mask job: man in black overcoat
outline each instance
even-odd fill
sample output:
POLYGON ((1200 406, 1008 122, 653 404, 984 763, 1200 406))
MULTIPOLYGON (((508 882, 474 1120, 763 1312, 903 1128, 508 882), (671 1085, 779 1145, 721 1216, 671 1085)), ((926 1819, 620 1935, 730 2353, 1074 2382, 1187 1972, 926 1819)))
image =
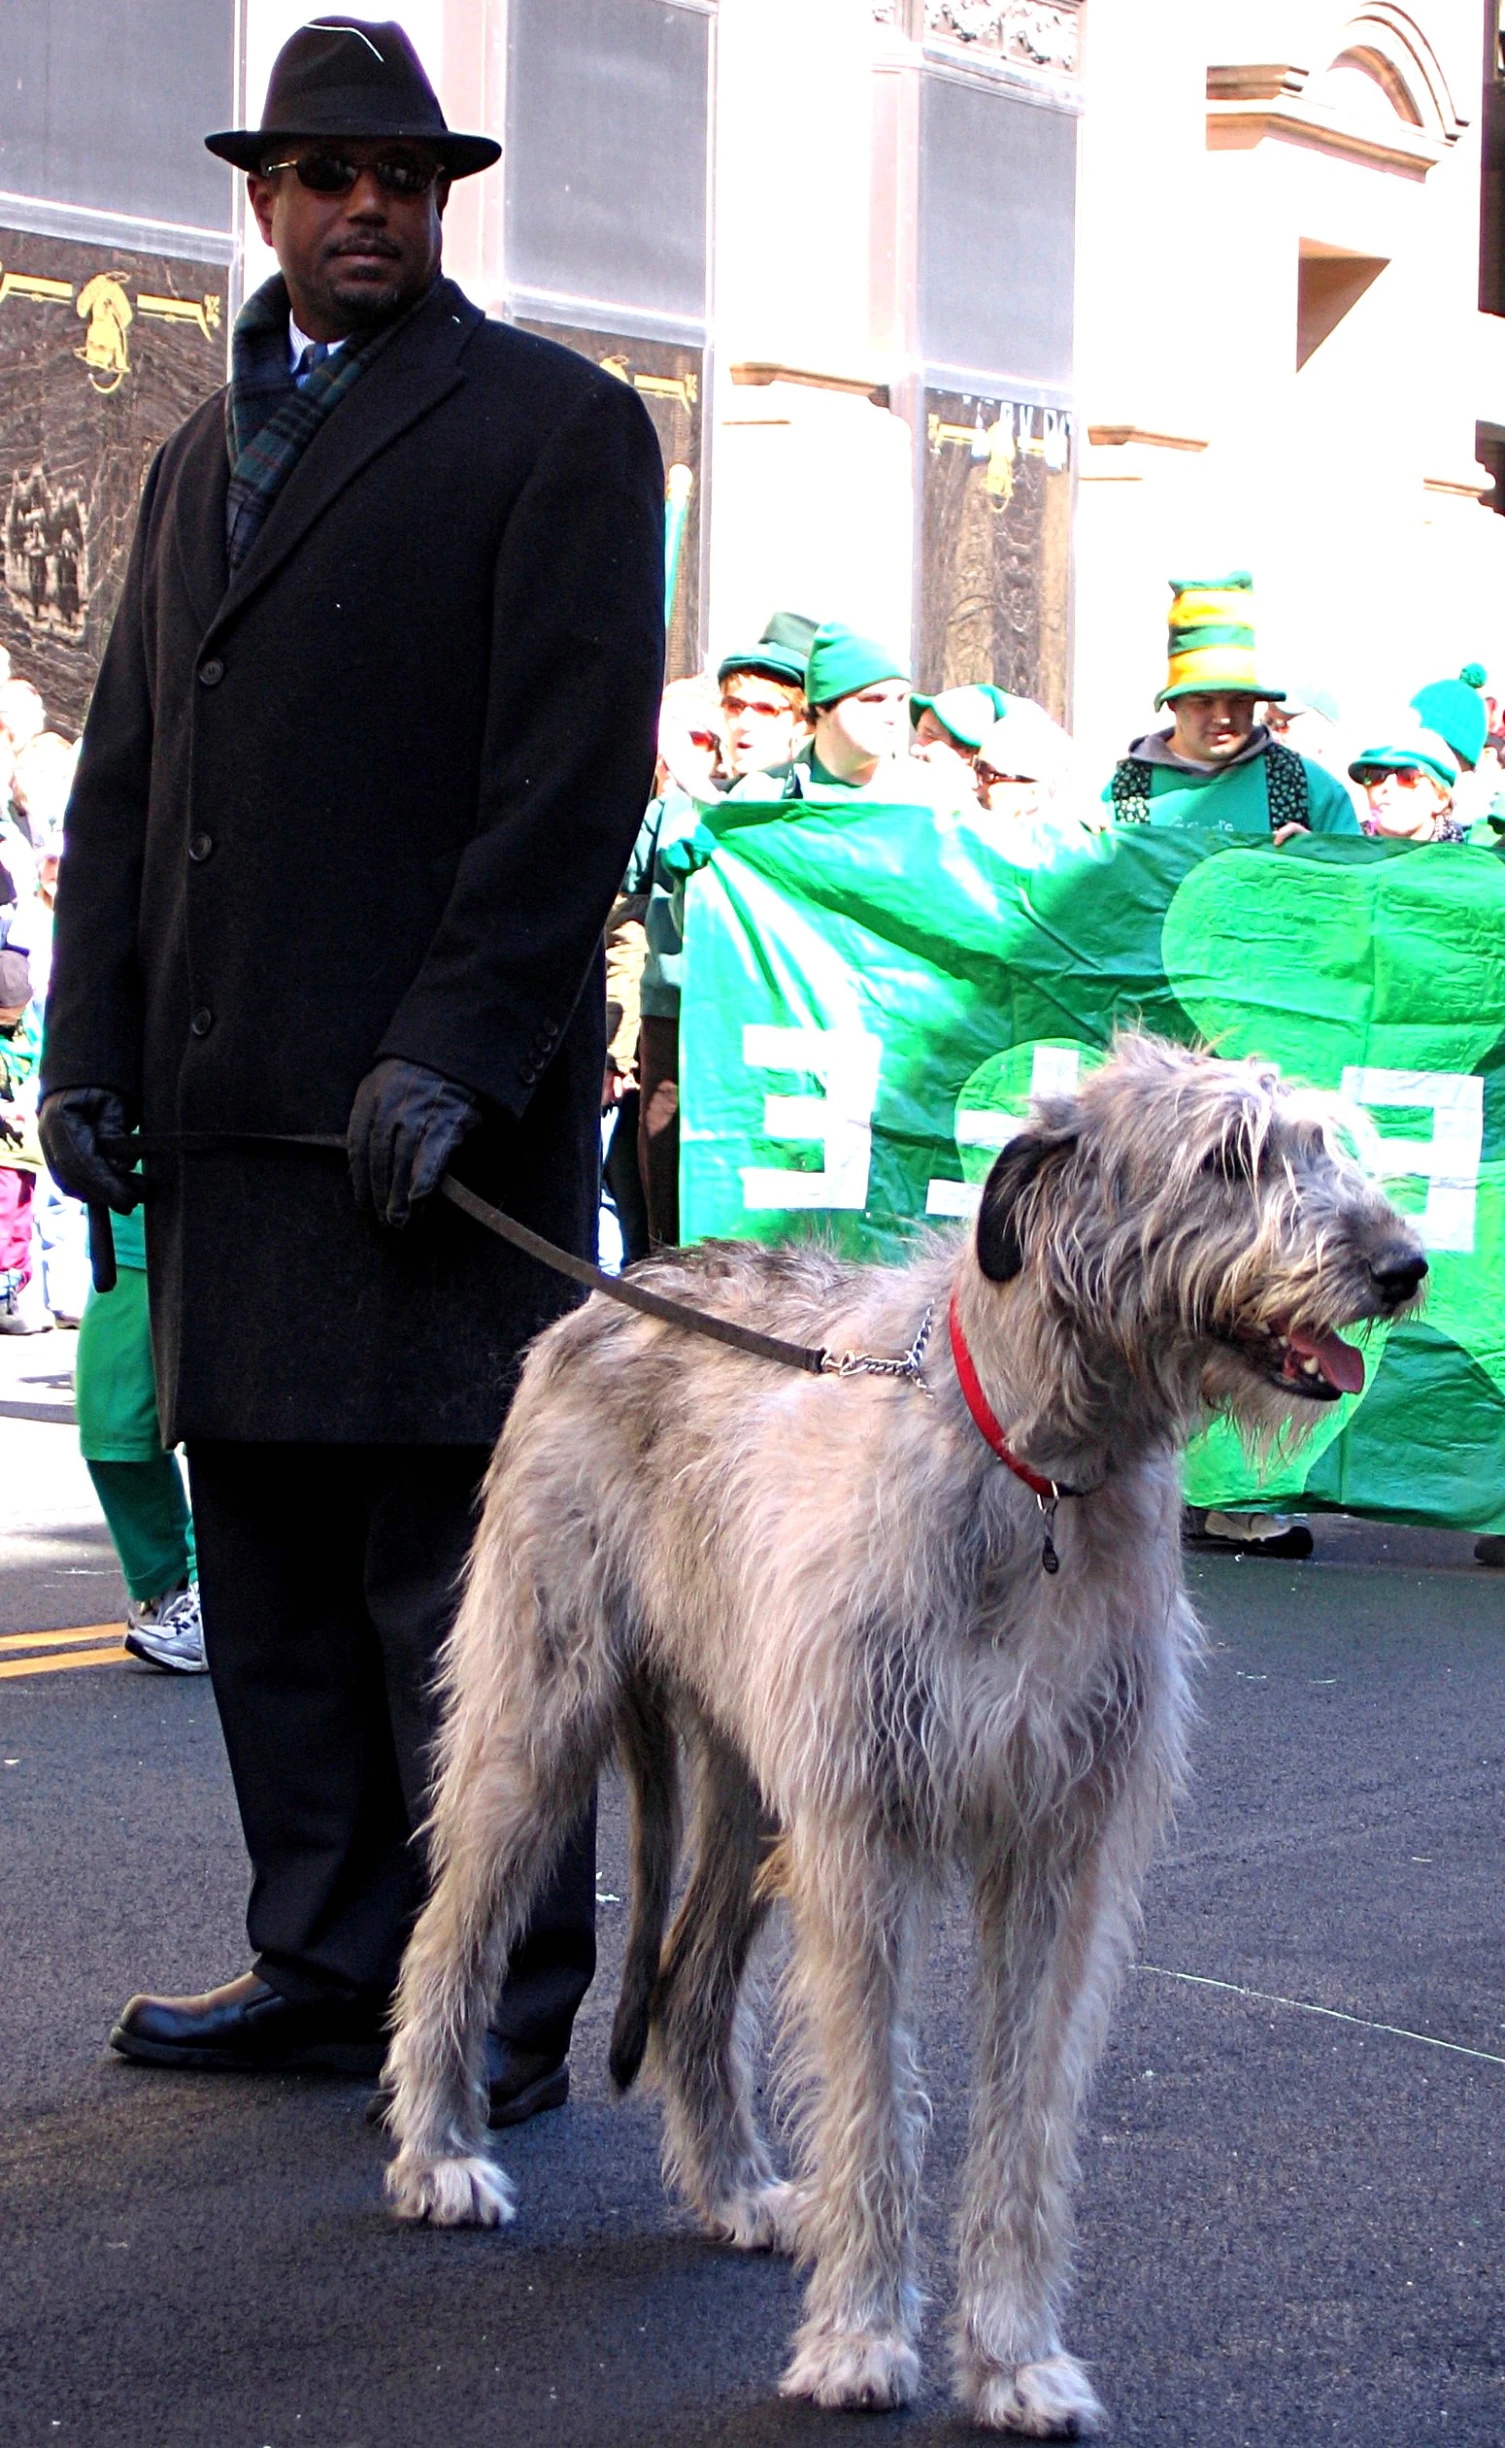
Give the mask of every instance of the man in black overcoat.
MULTIPOLYGON (((634 391, 573 353, 488 320, 438 269, 448 182, 496 159, 493 140, 453 133, 398 27, 331 19, 296 32, 274 66, 262 127, 207 140, 251 175, 251 202, 282 267, 237 320, 231 384, 172 436, 149 471, 124 593, 101 667, 66 825, 44 1066, 43 1143, 64 1187, 125 1212, 140 1193, 122 1137, 142 1125, 153 1329, 163 1434, 189 1456, 207 1651, 251 1861, 251 1972, 193 1999, 133 1998, 111 2038, 129 2058, 183 2066, 374 2068, 403 1943, 419 1899, 431 1664, 451 1617, 478 1485, 527 1341, 575 1295, 432 1194, 445 1168, 569 1251, 593 1255, 604 1029, 599 939, 651 785, 662 654, 662 469, 652 427, 634 391), (344 1135, 345 1153, 267 1144, 293 1134, 344 1135)), ((584 1828, 518 1957, 494 2020, 493 2117, 507 2122, 565 2097, 570 2022, 593 1970, 594 1831, 584 1828)))

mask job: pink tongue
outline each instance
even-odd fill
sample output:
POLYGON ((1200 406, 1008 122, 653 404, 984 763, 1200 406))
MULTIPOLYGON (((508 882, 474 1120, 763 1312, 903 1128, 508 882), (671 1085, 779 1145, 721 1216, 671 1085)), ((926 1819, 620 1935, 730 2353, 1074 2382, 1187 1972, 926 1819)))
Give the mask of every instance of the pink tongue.
POLYGON ((1287 1337, 1291 1347, 1298 1356, 1316 1360, 1325 1378, 1342 1393, 1355 1394, 1362 1392, 1365 1384, 1365 1372, 1363 1354, 1333 1332, 1317 1338, 1293 1330, 1287 1337))

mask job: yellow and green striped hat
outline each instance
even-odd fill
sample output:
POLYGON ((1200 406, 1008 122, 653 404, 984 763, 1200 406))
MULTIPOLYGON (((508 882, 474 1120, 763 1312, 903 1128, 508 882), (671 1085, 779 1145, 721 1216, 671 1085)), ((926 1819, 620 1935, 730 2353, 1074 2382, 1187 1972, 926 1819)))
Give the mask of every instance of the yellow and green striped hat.
POLYGON ((1236 571, 1212 580, 1170 580, 1173 599, 1169 615, 1169 669, 1167 682, 1156 698, 1157 708, 1185 694, 1221 692, 1248 694, 1264 700, 1280 700, 1286 693, 1256 678, 1252 580, 1248 571, 1236 571))

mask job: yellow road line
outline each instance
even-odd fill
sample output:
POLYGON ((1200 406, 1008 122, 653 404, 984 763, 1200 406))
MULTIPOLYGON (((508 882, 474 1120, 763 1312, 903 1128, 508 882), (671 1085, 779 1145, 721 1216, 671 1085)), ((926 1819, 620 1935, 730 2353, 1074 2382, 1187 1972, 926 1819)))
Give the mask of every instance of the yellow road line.
POLYGON ((0 1679, 30 1676, 61 1670, 128 1662, 129 1654, 122 1645, 114 1648, 99 1648, 77 1652, 51 1652, 20 1660, 0 1663, 0 1679))
POLYGON ((0 1635, 0 1680, 58 1671, 126 1662, 129 1656, 120 1638, 124 1626, 112 1624, 45 1633, 0 1635), (18 1656, 10 1653, 20 1650, 34 1653, 18 1656), (92 1644, 85 1647, 69 1646, 81 1642, 92 1644))
POLYGON ((55 1646, 66 1646, 111 1638, 120 1639, 125 1627, 118 1621, 91 1626, 66 1628, 37 1632, 0 1634, 0 1656, 16 1650, 55 1646))

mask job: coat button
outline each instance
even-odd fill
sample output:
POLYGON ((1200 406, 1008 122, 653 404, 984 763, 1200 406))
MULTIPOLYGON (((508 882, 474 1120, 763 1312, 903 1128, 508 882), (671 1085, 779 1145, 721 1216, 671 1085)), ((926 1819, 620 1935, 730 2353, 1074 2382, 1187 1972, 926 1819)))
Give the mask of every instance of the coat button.
POLYGON ((214 687, 223 679, 225 667, 223 661, 216 657, 211 657, 200 667, 198 675, 201 684, 207 687, 214 687))
POLYGON ((195 863, 202 863, 210 857, 214 847, 213 839, 207 832, 199 832, 191 838, 188 849, 189 859, 195 863))
POLYGON ((201 1007, 193 1012, 190 1022, 191 1033, 197 1038, 201 1039, 207 1036, 214 1023, 214 1014, 206 1007, 201 1007))

